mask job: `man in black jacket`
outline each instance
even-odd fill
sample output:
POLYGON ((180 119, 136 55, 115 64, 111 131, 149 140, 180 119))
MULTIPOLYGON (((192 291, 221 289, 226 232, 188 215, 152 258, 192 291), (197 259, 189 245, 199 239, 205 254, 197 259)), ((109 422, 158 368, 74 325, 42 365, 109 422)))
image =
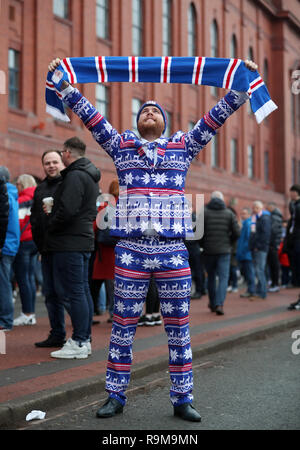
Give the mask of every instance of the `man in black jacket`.
POLYGON ((269 202, 265 208, 270 212, 271 216, 271 233, 270 244, 267 259, 268 266, 270 271, 270 276, 272 284, 268 290, 270 292, 279 292, 279 276, 280 266, 278 253, 278 249, 281 241, 282 235, 283 225, 282 227, 283 218, 281 213, 274 202, 269 202))
POLYGON ((288 223, 286 236, 285 241, 285 246, 288 252, 289 257, 291 266, 292 274, 292 285, 299 287, 300 285, 300 185, 296 184, 291 186, 290 191, 290 195, 291 201, 289 205, 290 217, 288 223))
POLYGON ((231 251, 232 244, 239 238, 240 232, 240 228, 235 215, 230 209, 226 207, 222 192, 216 191, 212 193, 210 202, 205 206, 204 215, 204 234, 202 242, 204 253, 204 258, 208 279, 209 308, 218 315, 224 315, 223 305, 225 300, 228 283, 230 265, 231 251), (216 287, 216 277, 218 277, 218 287, 216 287))
POLYGON ((60 299, 68 298, 70 305, 70 313, 73 329, 73 335, 60 350, 52 352, 51 356, 56 358, 71 359, 75 358, 80 359, 87 358, 91 351, 90 337, 93 314, 93 303, 88 284, 88 273, 89 259, 94 248, 94 239, 93 222, 97 214, 96 201, 99 190, 100 171, 84 156, 86 147, 80 139, 74 137, 65 141, 62 153, 62 160, 66 167, 61 173, 62 181, 54 195, 54 204, 47 223, 46 244, 46 251, 51 253, 52 266, 56 292, 60 299))
POLYGON ((42 164, 46 177, 35 190, 31 212, 30 220, 32 229, 33 239, 41 255, 41 259, 43 278, 43 289, 45 297, 45 302, 48 313, 49 320, 51 328, 49 336, 46 340, 36 343, 36 347, 56 347, 60 348, 64 345, 65 339, 64 305, 59 299, 54 288, 56 282, 53 278, 53 274, 51 262, 51 255, 46 250, 46 243, 45 241, 48 217, 45 213, 43 207, 43 199, 49 197, 53 197, 62 180, 60 173, 65 167, 62 161, 61 153, 57 150, 48 150, 42 154, 42 164))
POLYGON ((1 256, 1 250, 4 244, 5 240, 8 221, 9 211, 9 206, 7 190, 6 185, 6 180, 2 177, 0 177, 0 258, 1 256))

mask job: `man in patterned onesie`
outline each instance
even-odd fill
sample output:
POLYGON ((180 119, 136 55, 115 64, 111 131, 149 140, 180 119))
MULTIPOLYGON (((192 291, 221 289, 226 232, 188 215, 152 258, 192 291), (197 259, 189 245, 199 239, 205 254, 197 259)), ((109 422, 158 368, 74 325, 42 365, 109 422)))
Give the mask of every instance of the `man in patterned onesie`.
MULTIPOLYGON (((193 159, 215 134, 229 116, 237 110, 248 98, 246 93, 231 91, 187 133, 179 131, 169 138, 163 136, 166 126, 166 117, 160 105, 153 101, 146 102, 141 108, 137 116, 137 126, 140 137, 128 130, 120 135, 79 91, 64 81, 61 87, 63 102, 78 115, 95 139, 114 161, 119 180, 120 194, 111 233, 121 238, 115 249, 115 305, 106 376, 106 390, 109 394, 107 401, 97 412, 97 418, 111 417, 122 412, 126 401, 125 391, 129 383, 132 358, 132 347, 137 325, 145 300, 151 274, 155 276, 169 348, 170 397, 174 410, 174 415, 189 421, 201 421, 200 415, 192 405, 193 397, 192 353, 190 341, 189 316, 191 277, 187 250, 182 239, 192 233, 191 215, 184 194, 184 188, 187 171, 193 159)), ((61 61, 57 58, 50 63, 49 71, 54 71, 61 61)), ((256 63, 245 61, 247 69, 257 70, 256 63)))

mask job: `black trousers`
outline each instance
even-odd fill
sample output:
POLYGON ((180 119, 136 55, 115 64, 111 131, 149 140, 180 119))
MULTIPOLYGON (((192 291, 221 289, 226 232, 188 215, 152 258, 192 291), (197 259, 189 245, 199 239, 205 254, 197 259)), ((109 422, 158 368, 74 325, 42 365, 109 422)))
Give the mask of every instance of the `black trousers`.
POLYGON ((278 254, 277 249, 273 247, 270 247, 268 252, 267 261, 269 268, 271 281, 272 283, 272 287, 280 285, 279 284, 279 280, 280 266, 278 254))

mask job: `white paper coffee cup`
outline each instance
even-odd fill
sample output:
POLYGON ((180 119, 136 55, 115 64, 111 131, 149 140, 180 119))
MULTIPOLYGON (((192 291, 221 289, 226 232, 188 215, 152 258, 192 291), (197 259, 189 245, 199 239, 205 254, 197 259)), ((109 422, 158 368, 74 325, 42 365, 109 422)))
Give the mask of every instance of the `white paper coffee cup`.
POLYGON ((47 197, 42 199, 43 203, 46 207, 47 213, 51 213, 54 200, 53 197, 47 197))

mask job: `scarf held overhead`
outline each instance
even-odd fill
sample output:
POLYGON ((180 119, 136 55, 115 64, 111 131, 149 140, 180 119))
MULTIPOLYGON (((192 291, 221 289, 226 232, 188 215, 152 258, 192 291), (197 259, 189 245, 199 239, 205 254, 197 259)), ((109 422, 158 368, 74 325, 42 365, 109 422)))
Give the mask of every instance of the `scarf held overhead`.
POLYGON ((98 56, 92 57, 64 58, 54 73, 48 72, 46 83, 46 111, 56 118, 68 122, 69 118, 65 113, 61 95, 59 91, 61 84, 65 80, 71 84, 82 83, 128 82, 177 83, 214 86, 248 93, 252 110, 258 123, 259 123, 278 107, 271 99, 265 83, 257 71, 250 71, 242 60, 231 58, 191 57, 125 57, 98 56))

